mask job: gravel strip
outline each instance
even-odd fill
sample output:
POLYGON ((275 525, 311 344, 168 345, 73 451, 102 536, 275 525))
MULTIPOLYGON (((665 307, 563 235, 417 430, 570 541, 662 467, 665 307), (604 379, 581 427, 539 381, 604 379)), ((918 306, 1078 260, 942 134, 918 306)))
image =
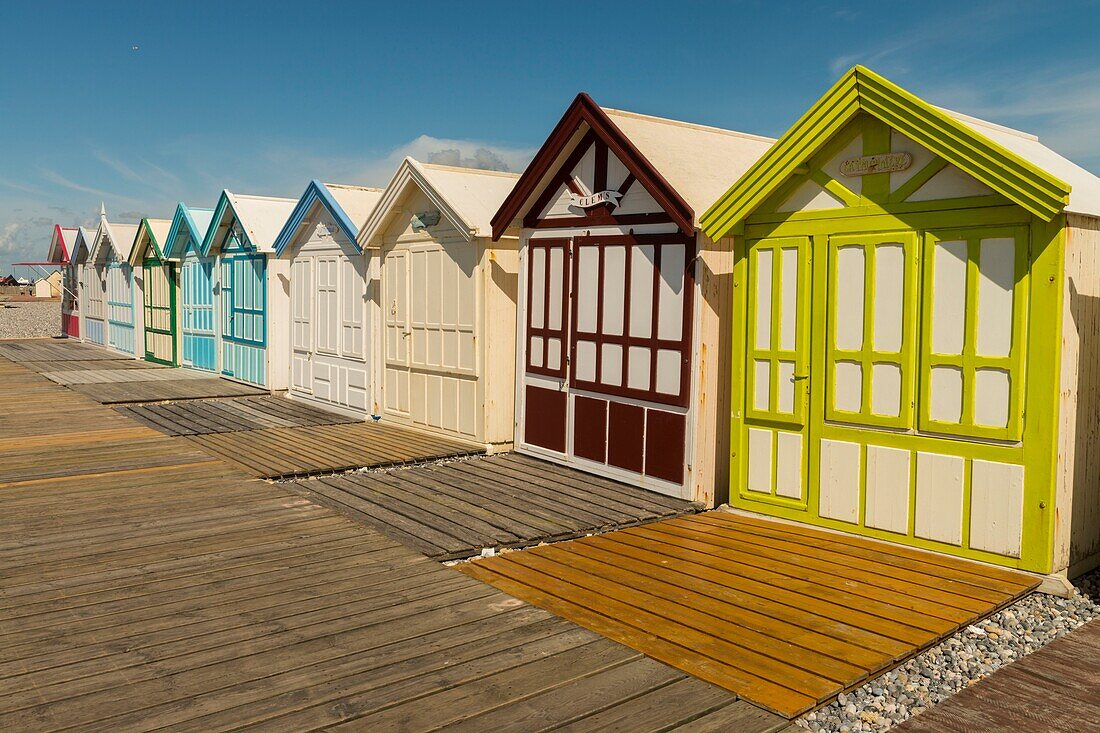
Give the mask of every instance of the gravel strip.
POLYGON ((4 307, 0 308, 0 339, 51 337, 60 335, 61 306, 59 301, 17 302, 3 302, 4 307))
POLYGON ((1036 650, 1093 619, 1100 617, 1100 569, 1077 579, 1073 598, 1065 599, 1037 593, 1025 598, 975 625, 967 627, 899 667, 846 694, 839 695, 836 701, 797 720, 796 725, 814 732, 853 733, 860 731, 884 731, 942 701, 1011 662, 1036 650))

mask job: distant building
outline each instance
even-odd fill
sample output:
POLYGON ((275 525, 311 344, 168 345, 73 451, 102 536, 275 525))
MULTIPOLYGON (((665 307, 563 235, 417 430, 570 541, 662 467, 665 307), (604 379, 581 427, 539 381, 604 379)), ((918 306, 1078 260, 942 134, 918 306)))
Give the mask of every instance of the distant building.
POLYGON ((61 296, 62 288, 62 275, 59 270, 51 273, 48 276, 40 278, 34 282, 34 295, 38 298, 56 298, 61 296))

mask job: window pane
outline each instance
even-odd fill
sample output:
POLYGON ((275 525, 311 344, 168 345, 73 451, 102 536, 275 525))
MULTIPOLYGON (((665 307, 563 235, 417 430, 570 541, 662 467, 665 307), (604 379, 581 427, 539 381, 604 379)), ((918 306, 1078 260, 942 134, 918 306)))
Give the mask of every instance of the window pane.
POLYGON ((623 333, 625 294, 625 266, 626 248, 622 246, 607 246, 604 251, 604 266, 602 291, 603 309, 602 334, 621 336, 623 333))

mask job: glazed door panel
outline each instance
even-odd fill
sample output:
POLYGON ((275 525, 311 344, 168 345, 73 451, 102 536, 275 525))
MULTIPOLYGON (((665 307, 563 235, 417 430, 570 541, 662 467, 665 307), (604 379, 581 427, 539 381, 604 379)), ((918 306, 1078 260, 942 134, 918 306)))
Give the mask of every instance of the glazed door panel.
POLYGON ((303 257, 292 262, 291 275, 291 334, 292 348, 291 385, 294 390, 306 393, 312 393, 313 376, 312 371, 313 353, 313 258, 303 257))
POLYGON ((129 354, 135 354, 135 338, 132 267, 127 263, 113 262, 107 266, 107 287, 108 345, 117 350, 129 354))
POLYGON ((181 269, 181 335, 182 347, 181 362, 185 366, 214 372, 216 366, 214 307, 214 258, 199 258, 189 254, 184 260, 181 269))
POLYGON ((671 234, 586 236, 564 239, 532 239, 527 243, 527 293, 525 334, 524 444, 558 454, 568 462, 661 491, 678 494, 685 480, 690 380, 694 238, 671 234))
POLYGON ((266 384, 266 255, 234 255, 222 257, 222 285, 221 296, 223 328, 222 335, 222 372, 228 376, 262 386, 266 384))
POLYGON ((811 294, 810 245, 806 237, 752 241, 748 250, 747 302, 746 319, 744 419, 739 449, 741 486, 755 497, 766 496, 805 503, 808 483, 808 445, 807 415, 810 390, 809 357, 809 327, 811 294))
POLYGON ((146 360, 169 365, 176 364, 176 332, 175 292, 172 264, 149 258, 143 262, 144 278, 143 305, 144 311, 144 348, 146 360))
POLYGON ((411 334, 409 321, 408 284, 408 251, 396 249, 385 254, 383 266, 383 290, 385 370, 384 379, 384 406, 387 411, 408 415, 410 406, 409 383, 409 338, 411 334))

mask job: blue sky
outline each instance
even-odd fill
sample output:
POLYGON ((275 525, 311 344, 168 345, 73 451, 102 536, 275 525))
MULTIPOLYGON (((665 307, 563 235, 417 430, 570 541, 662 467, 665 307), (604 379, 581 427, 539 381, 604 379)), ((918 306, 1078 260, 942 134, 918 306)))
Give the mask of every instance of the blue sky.
POLYGON ((93 221, 101 199, 112 218, 170 217, 176 201, 213 207, 220 189, 297 197, 311 179, 382 186, 402 156, 522 168, 577 91, 589 91, 599 104, 767 135, 780 135, 847 67, 862 62, 934 103, 1037 133, 1050 146, 1100 174, 1100 48, 1095 39, 1100 3, 942 2, 903 3, 647 2, 453 2, 364 3, 204 2, 2 2, 0 13, 0 274, 18 259, 43 259, 53 222, 68 225, 93 221))

